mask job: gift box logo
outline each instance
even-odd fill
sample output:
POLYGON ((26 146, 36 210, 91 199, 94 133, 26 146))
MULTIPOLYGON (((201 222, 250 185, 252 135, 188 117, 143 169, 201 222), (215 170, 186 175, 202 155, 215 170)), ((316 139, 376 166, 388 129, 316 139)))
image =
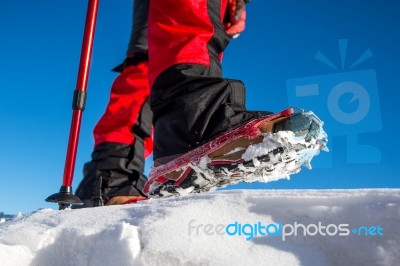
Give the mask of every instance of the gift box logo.
MULTIPOLYGON (((336 66, 321 52, 316 53, 315 58, 338 72, 333 74, 312 76, 287 80, 287 91, 289 104, 293 106, 305 108, 314 111, 325 123, 325 128, 330 138, 330 149, 334 151, 335 147, 334 137, 341 136, 347 136, 347 149, 346 154, 348 163, 379 163, 381 159, 381 153, 379 149, 367 143, 359 144, 359 138, 360 134, 380 131, 382 127, 380 106, 376 75, 375 69, 357 70, 353 70, 356 66, 365 61, 373 55, 369 48, 352 64, 347 68, 345 63, 348 40, 344 39, 338 40, 341 59, 341 70, 336 66)), ((328 167, 332 166, 332 152, 325 156, 325 161, 318 161, 317 166, 324 167, 328 167)))

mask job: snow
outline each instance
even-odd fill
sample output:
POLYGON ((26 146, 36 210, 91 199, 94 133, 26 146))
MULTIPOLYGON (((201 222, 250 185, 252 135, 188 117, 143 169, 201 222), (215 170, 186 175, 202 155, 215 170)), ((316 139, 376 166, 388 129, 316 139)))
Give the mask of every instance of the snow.
POLYGON ((2 212, 0 212, 0 224, 5 222, 6 221, 14 218, 14 215, 5 214, 2 212))
POLYGON ((189 195, 184 197, 152 200, 130 205, 59 211, 48 209, 42 209, 32 213, 19 215, 13 219, 0 223, 0 261, 3 266, 20 265, 206 265, 398 265, 400 258, 400 189, 359 189, 355 190, 282 190, 269 191, 263 190, 222 191, 210 193, 189 195), (298 230, 297 236, 287 235, 296 225, 298 230), (263 231, 254 228, 261 225, 269 227, 263 231), (283 235, 279 235, 279 231, 273 231, 281 225, 283 235), (301 226, 309 228, 305 237, 301 226), (236 232, 240 223, 242 235, 236 232), (358 228, 356 234, 351 231, 358 228), (314 231, 319 226, 320 232, 314 231))

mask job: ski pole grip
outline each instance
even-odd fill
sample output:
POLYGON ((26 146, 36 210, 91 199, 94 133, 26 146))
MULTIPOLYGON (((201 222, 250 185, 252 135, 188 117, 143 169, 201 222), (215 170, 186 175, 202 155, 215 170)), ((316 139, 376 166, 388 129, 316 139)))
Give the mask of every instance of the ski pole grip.
POLYGON ((74 110, 80 110, 84 111, 86 104, 86 95, 87 95, 86 91, 79 90, 75 90, 74 93, 73 101, 72 106, 74 110))

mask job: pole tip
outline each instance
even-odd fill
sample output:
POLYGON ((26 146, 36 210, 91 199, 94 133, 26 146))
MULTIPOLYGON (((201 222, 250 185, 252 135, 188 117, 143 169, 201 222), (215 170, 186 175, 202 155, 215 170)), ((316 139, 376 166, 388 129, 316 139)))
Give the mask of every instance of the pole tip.
POLYGON ((48 202, 58 203, 60 207, 60 210, 66 209, 69 205, 83 205, 83 202, 77 196, 72 194, 72 188, 69 186, 61 186, 60 191, 57 193, 51 195, 45 200, 48 202))

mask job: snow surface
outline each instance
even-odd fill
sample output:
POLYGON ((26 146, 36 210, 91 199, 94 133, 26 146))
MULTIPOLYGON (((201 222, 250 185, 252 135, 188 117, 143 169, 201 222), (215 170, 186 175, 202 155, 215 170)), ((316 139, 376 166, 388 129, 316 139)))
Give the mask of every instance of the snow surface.
POLYGON ((400 265, 400 189, 359 189, 355 190, 286 190, 268 191, 262 190, 222 191, 211 193, 190 195, 186 197, 151 200, 130 205, 59 211, 44 209, 24 215, 20 215, 12 220, 0 222, 0 264, 4 266, 17 265, 169 265, 400 265), (262 236, 258 235, 249 240, 251 226, 259 223, 263 225, 271 225, 271 230, 281 222, 287 235, 295 223, 310 227, 310 234, 316 231, 312 230, 312 224, 327 226, 320 232, 328 232, 333 235, 303 236, 300 226, 298 236, 270 236, 278 231, 270 230, 271 235, 262 236), (244 235, 229 236, 225 231, 228 225, 228 230, 232 235, 239 224, 243 225, 244 235), (347 235, 339 235, 343 230, 334 230, 344 225, 348 230, 347 235), (355 234, 351 230, 361 228, 355 234), (364 228, 369 228, 367 236, 364 228))

